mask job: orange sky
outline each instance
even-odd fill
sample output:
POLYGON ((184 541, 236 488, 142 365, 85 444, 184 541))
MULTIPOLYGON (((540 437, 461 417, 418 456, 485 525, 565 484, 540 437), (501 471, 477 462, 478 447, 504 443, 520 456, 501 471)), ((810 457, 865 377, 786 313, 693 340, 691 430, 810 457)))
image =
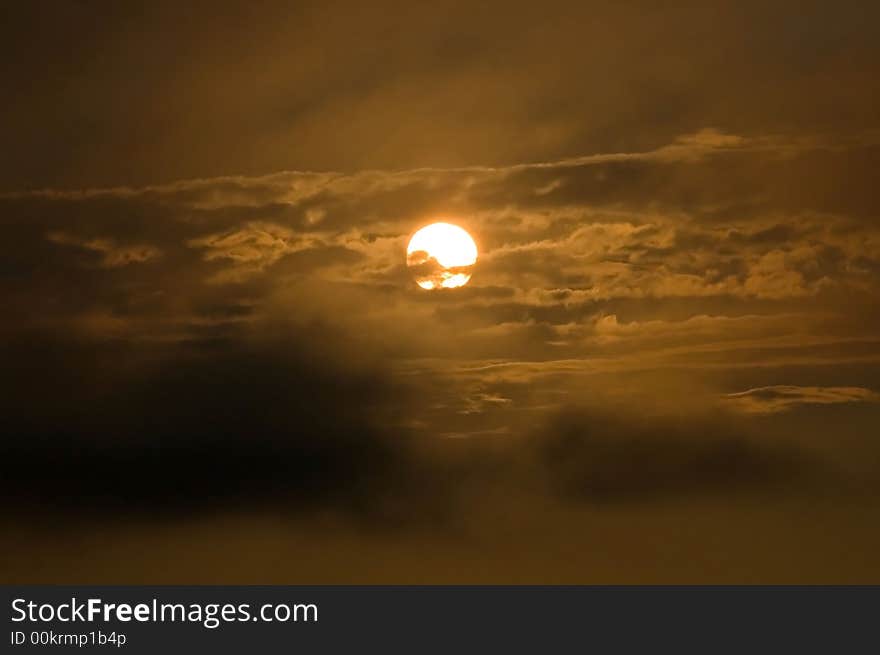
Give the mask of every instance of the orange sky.
POLYGON ((0 125, 0 225, 4 231, 0 284, 6 312, 0 324, 3 524, 22 526, 19 540, 2 545, 6 580, 344 582, 814 582, 878 582, 880 462, 880 237, 876 177, 880 156, 877 9, 864 3, 702 3, 662 10, 647 3, 360 4, 218 3, 209 14, 168 2, 91 14, 84 6, 12 9, 0 36, 8 92, 0 125), (406 244, 415 229, 438 219, 454 222, 472 233, 481 251, 468 286, 436 294, 419 290, 406 266, 406 244), (149 554, 107 560, 103 543, 133 554, 146 544, 183 562, 166 570, 149 554), (264 560, 288 552, 314 564, 267 569, 264 560), (235 571, 208 566, 231 551, 245 553, 235 571))

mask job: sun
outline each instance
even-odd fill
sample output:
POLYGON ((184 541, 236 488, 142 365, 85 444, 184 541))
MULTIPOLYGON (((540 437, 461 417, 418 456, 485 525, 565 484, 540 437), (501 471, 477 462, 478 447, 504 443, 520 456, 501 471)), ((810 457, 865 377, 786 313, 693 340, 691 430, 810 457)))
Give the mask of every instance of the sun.
POLYGON ((444 222, 438 222, 426 226, 418 230, 412 237, 407 248, 407 264, 413 273, 417 283, 423 289, 457 288, 464 285, 471 279, 471 270, 477 259, 477 247, 472 237, 462 227, 444 222))

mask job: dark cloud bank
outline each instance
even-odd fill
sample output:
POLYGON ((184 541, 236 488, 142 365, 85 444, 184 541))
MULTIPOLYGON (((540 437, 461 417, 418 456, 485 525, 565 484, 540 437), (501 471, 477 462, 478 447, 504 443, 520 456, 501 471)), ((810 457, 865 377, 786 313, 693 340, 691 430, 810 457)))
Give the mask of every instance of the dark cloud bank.
POLYGON ((718 490, 749 490, 786 479, 808 463, 789 447, 771 447, 724 425, 724 417, 674 419, 652 416, 625 418, 597 409, 566 412, 535 432, 504 438, 475 436, 465 440, 437 440, 407 429, 405 418, 420 411, 418 389, 392 383, 386 372, 371 368, 353 370, 317 344, 327 340, 300 329, 283 341, 218 341, 138 347, 125 343, 93 343, 34 337, 4 344, 5 384, 3 391, 3 485, 8 504, 50 504, 77 511, 176 512, 245 506, 252 502, 275 503, 292 512, 323 507, 413 521, 444 504, 453 512, 455 497, 484 482, 533 488, 536 483, 567 498, 598 502, 624 500, 651 502, 679 494, 718 490))
POLYGON ((155 346, 149 355, 125 343, 70 343, 46 338, 8 344, 4 354, 12 380, 3 386, 2 519, 16 537, 5 541, 6 580, 331 582, 600 581, 856 579, 865 572, 859 556, 872 540, 860 514, 847 525, 863 542, 850 562, 815 573, 803 572, 836 547, 810 545, 796 568, 774 568, 773 554, 793 537, 773 523, 785 517, 796 534, 817 515, 838 520, 844 507, 871 509, 879 480, 869 467, 854 484, 846 469, 803 441, 805 432, 776 424, 757 428, 728 413, 634 411, 632 407, 572 408, 518 434, 490 434, 444 439, 408 427, 410 416, 422 412, 420 386, 397 383, 379 368, 337 361, 326 325, 313 331, 290 329, 290 340, 246 339, 155 346), (765 531, 756 573, 741 569, 753 546, 741 542, 755 526, 765 531), (689 557, 656 553, 660 543, 694 553, 689 557), (733 568, 719 568, 717 558, 733 560, 733 568), (642 540, 641 554, 625 554, 642 540))
POLYGON ((271 347, 271 343, 246 344, 225 340, 137 348, 127 343, 79 343, 35 339, 9 344, 4 354, 12 384, 3 389, 3 459, 5 493, 18 500, 66 505, 75 510, 110 508, 126 511, 183 511, 194 508, 229 507, 272 498, 295 509, 319 501, 349 507, 369 506, 377 495, 406 476, 405 451, 381 425, 381 413, 388 410, 390 388, 378 373, 343 371, 316 348, 304 333, 298 339, 315 349, 309 354, 271 347))

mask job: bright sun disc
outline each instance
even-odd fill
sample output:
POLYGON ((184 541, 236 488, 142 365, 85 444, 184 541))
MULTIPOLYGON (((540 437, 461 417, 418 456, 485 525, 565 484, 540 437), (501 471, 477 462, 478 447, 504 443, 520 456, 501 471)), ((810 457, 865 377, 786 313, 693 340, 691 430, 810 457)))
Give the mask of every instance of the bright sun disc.
POLYGON ((418 230, 412 237, 407 248, 407 264, 415 276, 417 284, 424 289, 452 288, 461 287, 470 280, 471 270, 477 259, 477 247, 470 235, 462 228, 452 224, 440 222, 429 225, 418 230))

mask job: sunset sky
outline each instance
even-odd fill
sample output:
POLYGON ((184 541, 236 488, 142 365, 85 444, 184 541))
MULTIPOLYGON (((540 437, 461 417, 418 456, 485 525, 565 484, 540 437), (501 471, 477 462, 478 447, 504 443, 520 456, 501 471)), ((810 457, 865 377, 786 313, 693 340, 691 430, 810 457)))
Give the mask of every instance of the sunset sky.
POLYGON ((37 2, 7 9, 0 29, 5 95, 0 114, 0 224, 3 228, 0 421, 3 582, 549 582, 880 582, 880 7, 869 2, 708 2, 667 6, 648 2, 482 3, 213 3, 211 7, 37 2), (416 229, 439 220, 460 225, 474 237, 480 254, 468 285, 425 292, 407 268, 406 245, 416 229))

